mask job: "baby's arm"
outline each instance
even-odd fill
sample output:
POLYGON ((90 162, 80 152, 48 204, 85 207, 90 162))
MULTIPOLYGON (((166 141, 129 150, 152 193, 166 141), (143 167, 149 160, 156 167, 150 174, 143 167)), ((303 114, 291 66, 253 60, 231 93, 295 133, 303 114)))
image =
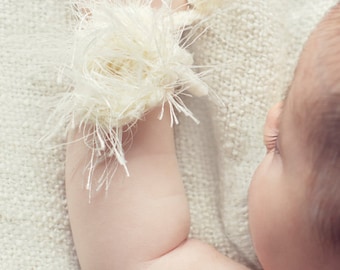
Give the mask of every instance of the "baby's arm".
MULTIPOLYGON (((157 258, 181 244, 187 238, 189 227, 189 219, 188 206, 178 171, 171 130, 168 119, 170 115, 166 114, 161 122, 157 119, 158 111, 148 114, 146 121, 140 121, 133 137, 133 145, 126 155, 130 177, 127 177, 123 168, 119 167, 111 183, 106 196, 104 190, 89 202, 89 196, 88 191, 82 189, 83 175, 84 168, 91 158, 91 153, 81 141, 69 145, 67 150, 66 177, 67 196, 73 235, 79 259, 84 269, 132 269, 134 264, 157 258)), ((97 168, 94 172, 100 175, 105 166, 103 163, 103 168, 97 168)), ((96 182, 96 174, 92 179, 96 182)))
MULTIPOLYGON (((188 205, 183 185, 178 168, 174 144, 173 131, 170 125, 170 114, 166 109, 162 120, 157 120, 161 109, 156 109, 146 115, 146 119, 138 122, 137 127, 133 131, 133 142, 131 147, 126 153, 127 165, 131 177, 127 177, 123 167, 119 167, 113 178, 107 193, 103 190, 93 197, 90 204, 88 191, 82 188, 86 174, 84 170, 91 159, 91 152, 81 140, 70 144, 67 149, 66 172, 66 187, 69 213, 74 241, 81 266, 83 270, 133 270, 137 269, 160 270, 171 269, 175 270, 224 269, 246 269, 231 261, 219 253, 212 247, 197 240, 188 240, 188 236, 190 224, 188 205)), ((97 167, 92 178, 94 182, 98 179, 105 169, 105 163, 97 167)), ((74 134, 69 140, 77 140, 82 134, 74 134)), ((154 1, 156 8, 160 1, 154 1)))
MULTIPOLYGON (((127 153, 128 166, 131 176, 127 178, 122 166, 118 170, 105 196, 105 190, 92 199, 91 203, 88 202, 88 191, 82 188, 84 166, 89 162, 91 153, 81 141, 69 145, 67 151, 66 176, 66 182, 68 205, 74 241, 81 266, 83 270, 133 270, 141 269, 156 270, 172 269, 176 270, 223 269, 245 269, 226 258, 211 247, 196 240, 188 240, 189 226, 189 216, 188 205, 176 160, 173 133, 170 123, 169 113, 165 113, 163 121, 158 119, 159 110, 155 110, 147 115, 145 120, 139 122, 135 132, 132 147, 127 153)), ((100 174, 101 168, 97 168, 96 173, 100 174)))

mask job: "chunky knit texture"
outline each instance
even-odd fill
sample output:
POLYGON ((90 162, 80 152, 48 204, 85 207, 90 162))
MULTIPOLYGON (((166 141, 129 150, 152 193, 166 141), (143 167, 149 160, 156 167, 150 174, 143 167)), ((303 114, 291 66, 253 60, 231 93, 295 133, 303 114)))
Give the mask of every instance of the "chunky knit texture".
MULTIPOLYGON (((328 9, 338 1, 332 0, 253 0, 226 1, 223 9, 216 10, 206 23, 210 27, 193 47, 196 63, 217 67, 207 82, 225 104, 209 102, 204 98, 186 98, 185 102, 202 123, 198 125, 180 114, 180 124, 175 129, 178 156, 190 203, 192 220, 191 235, 211 243, 223 253, 256 269, 258 265, 251 247, 247 222, 247 189, 253 173, 264 153, 262 145, 262 128, 267 110, 272 104, 279 100, 291 81, 300 51, 309 34, 328 9)), ((65 197, 64 178, 65 149, 62 144, 64 138, 62 130, 49 140, 58 147, 51 148, 41 143, 40 139, 55 125, 47 121, 49 113, 46 104, 50 98, 66 90, 65 86, 57 84, 58 66, 63 60, 58 55, 64 43, 68 41, 73 23, 68 0, 55 0, 11 1, 5 0, 0 3, 0 103, 0 248, 0 269, 14 270, 19 269, 79 269, 70 231, 65 197)))

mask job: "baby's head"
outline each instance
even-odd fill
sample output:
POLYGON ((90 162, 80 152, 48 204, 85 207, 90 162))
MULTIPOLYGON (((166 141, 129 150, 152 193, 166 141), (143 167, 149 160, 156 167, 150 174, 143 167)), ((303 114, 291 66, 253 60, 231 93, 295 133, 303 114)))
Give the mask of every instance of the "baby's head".
POLYGON ((331 270, 339 269, 340 261, 340 4, 328 13, 311 36, 306 44, 288 94, 283 103, 277 105, 269 112, 265 129, 265 141, 268 151, 266 156, 254 175, 249 194, 249 216, 250 228, 255 248, 260 261, 265 270, 300 270, 304 269, 313 270, 331 270))

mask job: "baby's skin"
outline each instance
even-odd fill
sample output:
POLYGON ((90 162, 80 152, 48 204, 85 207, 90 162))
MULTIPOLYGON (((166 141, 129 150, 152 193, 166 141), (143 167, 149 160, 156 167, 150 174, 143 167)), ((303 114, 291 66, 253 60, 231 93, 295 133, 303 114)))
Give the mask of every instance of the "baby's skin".
MULTIPOLYGON (((167 107, 161 122, 158 118, 161 108, 157 108, 148 113, 133 128, 133 142, 126 154, 130 176, 126 175, 125 169, 119 166, 107 191, 103 189, 95 194, 89 204, 89 195, 82 185, 87 176, 84 169, 91 159, 91 152, 81 140, 77 140, 82 134, 69 134, 69 141, 75 141, 67 146, 66 174, 66 188, 69 213, 74 241, 81 268, 85 270, 215 270, 244 270, 249 269, 233 261, 220 253, 213 247, 199 240, 188 238, 190 223, 188 202, 178 167, 175 150, 173 130, 170 126, 170 115, 167 107)), ((306 106, 304 101, 305 91, 310 91, 309 95, 321 94, 315 89, 309 88, 306 73, 313 77, 314 57, 317 53, 326 49, 320 41, 320 31, 337 26, 337 32, 340 37, 340 8, 331 11, 310 37, 301 56, 300 62, 293 83, 285 100, 272 108, 268 115, 264 131, 264 139, 268 152, 254 175, 249 194, 249 224, 256 252, 262 265, 265 270, 339 270, 340 261, 339 256, 330 252, 325 252, 314 236, 309 222, 302 213, 306 206, 307 172, 310 168, 303 155, 300 127, 296 120, 296 104, 301 107, 306 106), (302 78, 308 87, 301 87, 302 78)), ((95 182, 106 168, 104 163, 96 169, 93 177, 95 182)), ((183 7, 184 1, 173 2, 173 7, 183 7)), ((155 1, 155 8, 161 2, 155 1)), ((340 62, 340 53, 337 57, 340 62)))

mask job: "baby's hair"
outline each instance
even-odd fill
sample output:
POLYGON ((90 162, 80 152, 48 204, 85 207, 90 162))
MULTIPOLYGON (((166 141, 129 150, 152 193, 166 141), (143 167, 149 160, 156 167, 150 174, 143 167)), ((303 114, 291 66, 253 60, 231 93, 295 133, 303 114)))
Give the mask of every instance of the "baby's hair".
MULTIPOLYGON (((312 203, 311 213, 312 221, 316 228, 321 241, 330 244, 335 250, 340 251, 340 107, 340 93, 336 94, 332 94, 327 103, 328 108, 316 108, 320 114, 318 118, 315 122, 315 130, 311 132, 308 140, 313 151, 312 154, 313 165, 312 170, 310 199, 312 203)), ((340 87, 337 88, 340 92, 340 87)))
POLYGON ((311 183, 308 197, 311 222, 320 240, 323 247, 329 252, 329 246, 335 252, 340 252, 340 4, 333 8, 319 26, 313 37, 317 39, 317 47, 314 52, 315 62, 310 68, 316 69, 313 73, 315 78, 306 78, 312 80, 311 91, 317 94, 313 98, 305 98, 311 101, 307 106, 308 110, 304 115, 308 115, 305 125, 307 133, 306 142, 306 146, 312 152, 307 152, 310 156, 312 164, 311 173, 311 183))

